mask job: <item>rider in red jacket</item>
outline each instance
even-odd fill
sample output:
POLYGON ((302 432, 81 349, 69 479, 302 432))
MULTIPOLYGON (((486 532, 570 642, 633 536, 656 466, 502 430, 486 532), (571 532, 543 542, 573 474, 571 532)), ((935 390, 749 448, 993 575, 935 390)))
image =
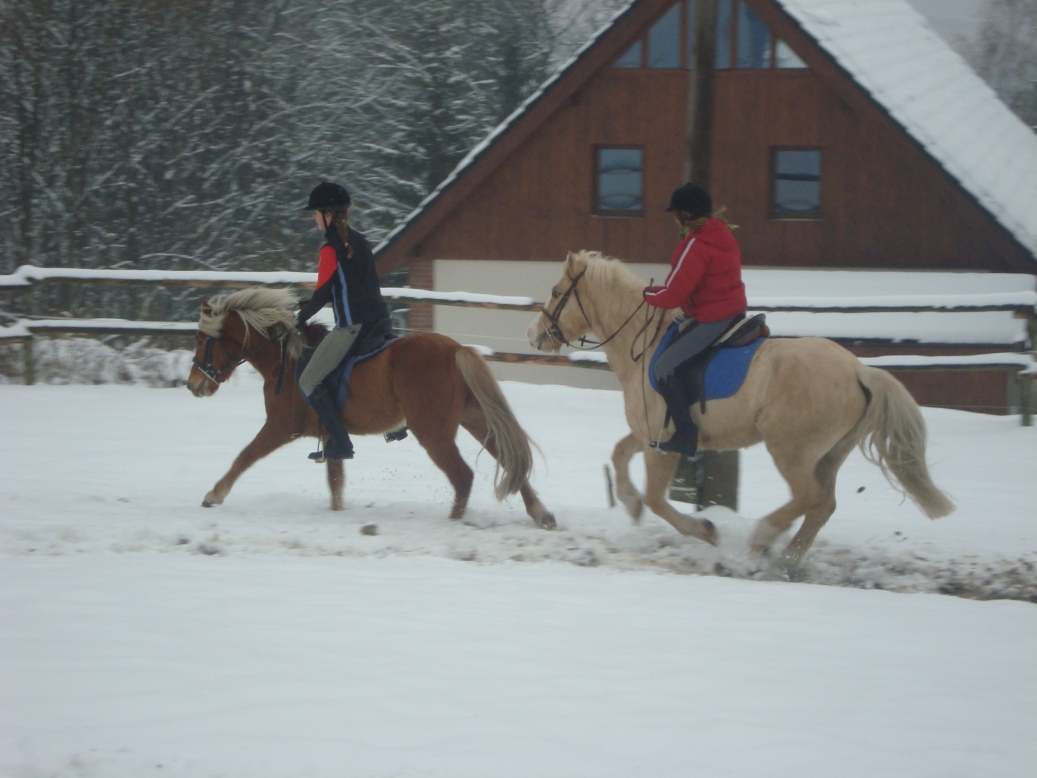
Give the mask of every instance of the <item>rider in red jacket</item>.
POLYGON ((690 405, 698 399, 687 379, 691 361, 707 348, 735 322, 744 317, 747 306, 745 288, 741 278, 741 254, 735 238, 725 222, 713 216, 712 198, 704 188, 689 183, 674 191, 668 211, 674 212, 681 229, 681 239, 671 259, 671 270, 664 285, 645 288, 644 296, 647 303, 662 309, 681 308, 686 318, 677 337, 655 361, 654 372, 661 394, 665 397, 676 431, 668 441, 652 444, 657 450, 692 456, 697 452, 698 429, 690 417, 690 405))

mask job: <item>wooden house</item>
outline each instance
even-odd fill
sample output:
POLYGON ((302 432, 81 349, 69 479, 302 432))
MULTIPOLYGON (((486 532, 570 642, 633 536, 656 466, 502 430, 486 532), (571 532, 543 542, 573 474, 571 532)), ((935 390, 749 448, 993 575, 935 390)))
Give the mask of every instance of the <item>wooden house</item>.
MULTIPOLYGON (((903 0, 719 0, 711 193, 735 223, 745 265, 772 268, 965 271, 1032 275, 1037 272, 1037 138, 903 0)), ((676 240, 667 198, 683 180, 695 0, 634 0, 460 163, 456 170, 375 250, 381 274, 407 266, 412 286, 436 289, 449 262, 452 288, 518 294, 504 279, 536 275, 541 300, 555 277, 541 264, 559 262, 569 250, 594 249, 634 263, 665 264, 676 240), (458 272, 471 282, 458 287, 458 272)), ((904 378, 922 402, 960 407, 1006 408, 1010 400, 1004 376, 973 375, 950 382, 938 376, 904 378)), ((947 353, 947 343, 869 346, 860 338, 858 353, 947 353)), ((430 311, 414 310, 412 327, 434 326, 430 311)), ((971 350, 1005 350, 1007 343, 984 343, 971 350)))

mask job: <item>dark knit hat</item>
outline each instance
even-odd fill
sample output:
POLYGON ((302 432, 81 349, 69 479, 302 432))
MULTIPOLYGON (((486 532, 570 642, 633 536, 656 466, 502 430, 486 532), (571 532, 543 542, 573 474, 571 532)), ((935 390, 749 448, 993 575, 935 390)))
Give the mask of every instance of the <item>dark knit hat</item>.
POLYGON ((707 190, 700 186, 691 183, 687 183, 675 190, 672 195, 667 212, 680 211, 687 212, 693 219, 712 215, 713 207, 711 198, 707 190))
POLYGON ((351 204, 351 198, 345 187, 326 181, 320 184, 311 191, 308 202, 302 210, 343 211, 348 210, 351 204))

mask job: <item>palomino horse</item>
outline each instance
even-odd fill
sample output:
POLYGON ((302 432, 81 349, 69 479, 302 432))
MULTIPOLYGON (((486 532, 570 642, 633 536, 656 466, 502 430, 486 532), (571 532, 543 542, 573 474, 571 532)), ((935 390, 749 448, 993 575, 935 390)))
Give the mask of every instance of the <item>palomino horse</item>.
MULTIPOLYGON (((389 347, 354 367, 350 383, 351 395, 342 414, 348 432, 359 435, 383 434, 407 426, 456 491, 450 518, 459 519, 464 515, 474 476, 454 443, 459 425, 465 427, 498 461, 494 492, 499 500, 520 491, 528 513, 539 526, 554 529, 555 517, 547 511, 528 482, 533 460, 529 438, 518 423, 488 366, 476 351, 436 333, 421 333, 394 341, 389 347)), ((318 418, 297 389, 294 365, 304 346, 291 311, 298 298, 289 290, 257 287, 211 298, 202 308, 196 340, 195 365, 186 384, 195 397, 211 397, 236 367, 247 361, 264 377, 266 423, 203 500, 205 508, 221 504, 240 475, 259 459, 300 436, 315 437, 320 434, 318 418)), ((343 462, 328 460, 327 471, 333 511, 342 509, 343 462)), ((310 335, 320 331, 319 325, 310 325, 310 335)))
MULTIPOLYGON (((931 481, 925 459, 926 427, 917 405, 903 385, 886 372, 863 365, 853 354, 831 341, 819 338, 769 339, 757 350, 742 388, 730 398, 710 401, 703 415, 695 405, 692 416, 700 428, 700 448, 716 450, 739 449, 763 442, 791 490, 791 500, 759 521, 749 541, 756 552, 764 551, 802 515, 806 518, 784 552, 782 562, 794 568, 836 508, 835 483, 839 468, 856 445, 881 469, 891 484, 905 492, 930 519, 950 514, 955 506, 931 481)), ((646 307, 639 316, 644 283, 619 261, 589 251, 567 256, 560 281, 552 288, 551 299, 528 329, 530 344, 543 351, 554 351, 589 332, 604 342, 605 352, 623 387, 626 417, 632 433, 617 444, 613 453, 618 495, 636 522, 644 504, 682 533, 716 544, 717 532, 711 521, 681 514, 668 503, 665 495, 680 457, 657 452, 648 445, 664 436, 665 402, 649 385, 646 365, 674 314, 646 307), (632 455, 643 451, 647 473, 645 494, 642 498, 629 479, 628 465, 632 455)))

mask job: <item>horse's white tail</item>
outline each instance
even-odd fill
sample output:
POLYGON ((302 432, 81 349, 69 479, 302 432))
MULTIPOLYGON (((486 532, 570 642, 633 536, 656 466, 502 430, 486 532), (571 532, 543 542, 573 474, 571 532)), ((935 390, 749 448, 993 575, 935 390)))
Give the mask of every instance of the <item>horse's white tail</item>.
POLYGON ((455 360, 465 382, 475 397, 482 409, 490 435, 496 443, 498 468, 495 474, 495 494, 498 500, 515 493, 526 483, 532 470, 533 458, 529 437, 517 421, 492 372, 477 351, 468 347, 462 347, 456 352, 455 360))
POLYGON ((918 406, 903 384, 886 371, 861 364, 857 369, 859 382, 870 396, 867 410, 858 427, 861 432, 860 448, 865 457, 879 467, 889 482, 912 499, 926 516, 935 519, 949 514, 956 508, 949 498, 932 482, 926 461, 927 432, 925 422, 918 406))

